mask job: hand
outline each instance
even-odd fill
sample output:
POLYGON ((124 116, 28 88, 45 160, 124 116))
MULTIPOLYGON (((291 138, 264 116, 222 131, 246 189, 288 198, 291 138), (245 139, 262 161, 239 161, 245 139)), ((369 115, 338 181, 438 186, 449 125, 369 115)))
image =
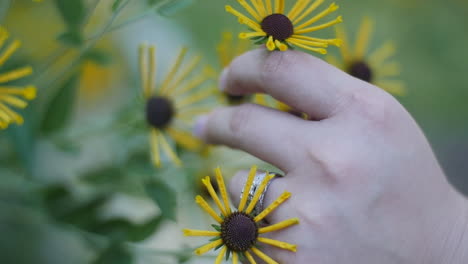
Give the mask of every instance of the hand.
MULTIPOLYGON (((379 88, 354 78, 318 59, 297 51, 269 52, 260 49, 246 53, 235 60, 222 74, 220 86, 223 91, 236 95, 256 93, 266 93, 302 112, 307 113, 314 121, 300 119, 287 113, 251 104, 219 109, 197 122, 194 133, 209 143, 220 144, 243 150, 282 169, 287 176, 273 181, 266 195, 264 204, 268 205, 285 190, 292 192, 292 198, 267 218, 272 224, 296 216, 302 221, 299 225, 272 234, 271 238, 298 244, 297 253, 269 247, 264 251, 281 263, 341 264, 346 263, 374 264, 401 263, 468 263, 468 202, 449 185, 424 135, 408 113, 394 98, 379 88)), ((238 198, 246 178, 246 173, 239 173, 232 181, 230 193, 234 199, 238 198)))

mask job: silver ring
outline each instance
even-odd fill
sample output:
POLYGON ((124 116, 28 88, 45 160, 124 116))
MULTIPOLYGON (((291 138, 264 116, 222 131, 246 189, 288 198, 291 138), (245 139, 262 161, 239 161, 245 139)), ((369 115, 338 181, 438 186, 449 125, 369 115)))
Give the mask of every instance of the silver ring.
MULTIPOLYGON (((253 215, 255 216, 259 214, 264 210, 263 206, 264 198, 269 186, 276 177, 282 177, 282 175, 277 173, 258 172, 255 176, 252 184, 247 198, 247 204, 251 204, 250 203, 253 198, 255 194, 255 193, 265 178, 268 174, 274 174, 274 178, 268 182, 260 196, 258 201, 255 206, 252 212, 253 215)), ((241 193, 241 198, 242 196, 242 191, 241 193)))

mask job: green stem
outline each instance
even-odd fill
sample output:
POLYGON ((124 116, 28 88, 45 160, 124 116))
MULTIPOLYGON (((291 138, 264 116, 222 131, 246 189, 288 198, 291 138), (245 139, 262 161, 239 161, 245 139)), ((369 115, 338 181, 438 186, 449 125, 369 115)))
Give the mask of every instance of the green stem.
MULTIPOLYGON (((120 23, 112 27, 110 27, 108 31, 103 34, 105 34, 110 33, 117 30, 136 22, 146 17, 151 15, 162 6, 168 2, 172 1, 170 0, 165 0, 155 5, 147 10, 132 17, 123 22, 120 23)), ((88 38, 87 41, 90 41, 98 37, 97 35, 93 35, 88 38)))

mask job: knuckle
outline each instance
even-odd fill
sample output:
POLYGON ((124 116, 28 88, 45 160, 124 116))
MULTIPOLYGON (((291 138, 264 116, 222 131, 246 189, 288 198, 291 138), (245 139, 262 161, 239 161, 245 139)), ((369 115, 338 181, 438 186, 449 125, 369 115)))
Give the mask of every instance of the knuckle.
POLYGON ((364 121, 369 125, 374 128, 388 129, 392 122, 398 114, 398 108, 394 98, 387 94, 381 91, 359 91, 351 94, 351 98, 353 109, 360 119, 364 121))
POLYGON ((290 52, 270 52, 266 57, 260 71, 260 82, 264 85, 268 85, 273 83, 284 82, 286 76, 285 75, 294 64, 294 53, 290 52))
POLYGON ((229 131, 234 141, 238 141, 244 137, 249 135, 245 135, 246 128, 252 123, 253 115, 255 111, 255 106, 252 104, 244 104, 239 106, 233 107, 229 122, 229 131))

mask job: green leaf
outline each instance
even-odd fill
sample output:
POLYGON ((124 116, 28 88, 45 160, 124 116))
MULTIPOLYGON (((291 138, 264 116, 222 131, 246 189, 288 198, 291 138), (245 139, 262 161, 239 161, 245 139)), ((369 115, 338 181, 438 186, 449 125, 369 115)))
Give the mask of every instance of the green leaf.
POLYGON ((159 207, 161 211, 163 217, 175 221, 176 215, 175 217, 176 209, 176 194, 169 186, 162 182, 157 180, 152 180, 151 182, 147 183, 145 187, 146 191, 149 196, 159 207))
POLYGON ((171 16, 175 14, 179 11, 191 5, 194 1, 195 0, 173 0, 167 2, 160 7, 157 11, 161 16, 171 16))
POLYGON ((131 264, 133 261, 133 257, 130 251, 122 244, 113 244, 110 246, 102 252, 101 253, 97 258, 97 259, 92 262, 94 264, 131 264))
POLYGON ((98 65, 105 66, 109 65, 112 61, 112 56, 111 58, 110 54, 103 50, 97 49, 91 49, 91 50, 87 52, 84 56, 84 59, 87 59, 92 61, 98 64, 98 65))
POLYGON ((138 242, 143 240, 149 237, 154 234, 155 230, 158 228, 162 221, 162 217, 158 216, 152 218, 146 222, 142 224, 135 224, 124 218, 120 218, 112 219, 104 221, 98 223, 90 229, 90 231, 99 234, 103 235, 110 238, 115 241, 125 241, 138 242))
POLYGON ((122 1, 123 0, 115 0, 114 3, 113 3, 111 8, 112 12, 115 12, 118 8, 120 5, 122 1))
POLYGON ((84 42, 84 40, 80 32, 75 30, 70 30, 72 31, 65 32, 57 36, 57 40, 64 44, 65 45, 73 47, 77 47, 81 46, 84 42))
POLYGON ((68 79, 64 82, 47 107, 45 115, 41 125, 41 131, 45 134, 49 134, 65 127, 71 116, 73 107, 75 100, 79 81, 80 73, 75 73, 68 79))
POLYGON ((80 27, 86 15, 86 8, 83 0, 54 0, 55 4, 62 18, 67 25, 69 29, 76 29, 80 27))

